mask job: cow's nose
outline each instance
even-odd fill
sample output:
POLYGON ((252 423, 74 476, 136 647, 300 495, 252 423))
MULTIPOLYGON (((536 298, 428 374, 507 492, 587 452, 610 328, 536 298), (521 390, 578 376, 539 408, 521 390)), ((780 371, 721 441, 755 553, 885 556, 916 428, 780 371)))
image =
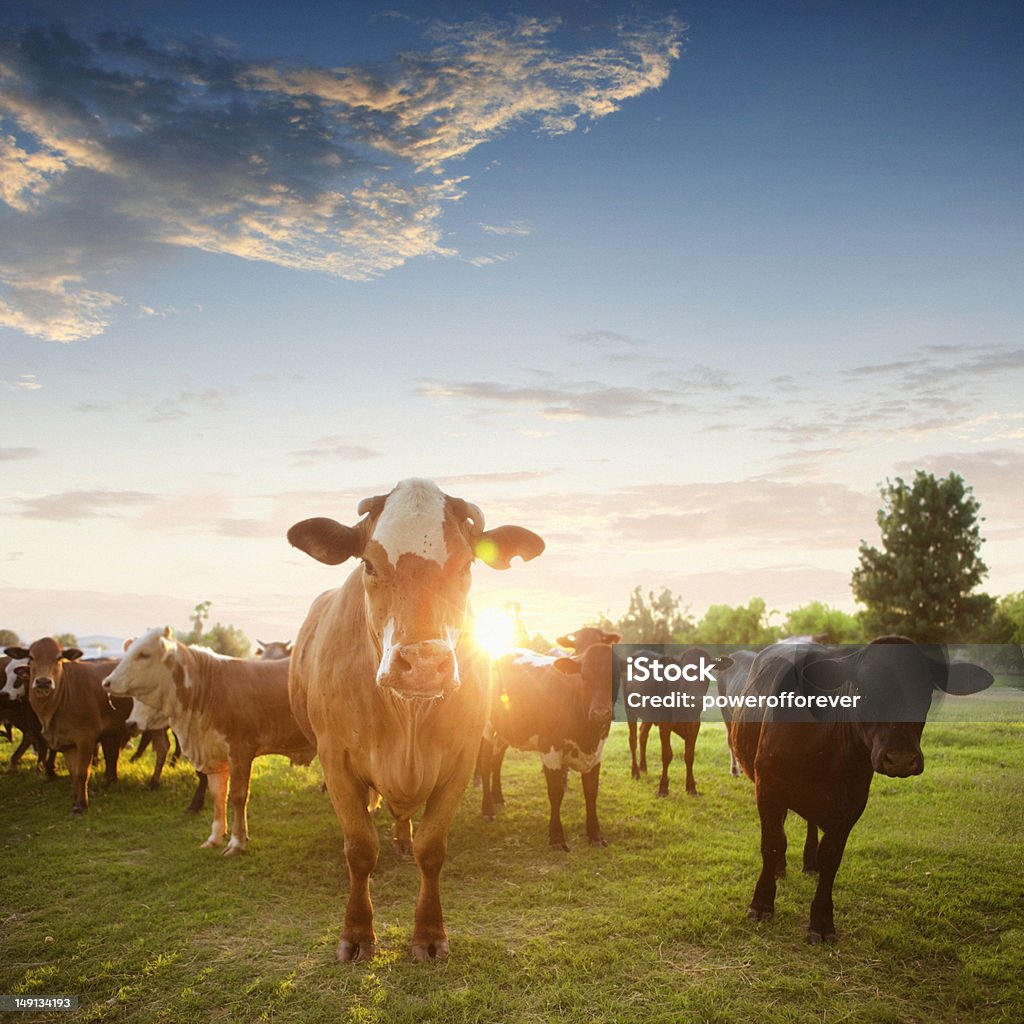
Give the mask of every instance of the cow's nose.
POLYGON ((454 669, 454 653, 450 645, 442 641, 420 641, 422 642, 400 645, 399 652, 400 664, 405 672, 420 673, 442 673, 454 669))
POLYGON ((103 680, 101 684, 104 690, 110 692, 111 685, 109 677, 108 677, 103 680))
POLYGON ((34 681, 34 688, 41 691, 52 690, 54 685, 52 679, 45 677, 37 677, 34 681))
POLYGON ((908 751, 888 751, 883 760, 883 769, 887 774, 897 777, 905 777, 920 774, 923 770, 923 756, 920 752, 908 751))

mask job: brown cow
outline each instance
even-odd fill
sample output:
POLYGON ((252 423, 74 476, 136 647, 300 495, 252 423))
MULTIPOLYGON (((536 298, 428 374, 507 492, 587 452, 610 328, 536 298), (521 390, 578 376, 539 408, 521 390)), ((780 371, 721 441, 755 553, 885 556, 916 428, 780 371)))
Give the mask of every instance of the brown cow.
POLYGON ((256 652, 254 656, 267 660, 282 660, 290 657, 292 653, 292 646, 291 642, 282 642, 278 641, 266 642, 257 639, 256 642, 259 648, 256 652))
POLYGON ((706 666, 714 661, 714 672, 732 668, 733 662, 729 656, 712 657, 704 648, 692 647, 675 656, 662 654, 656 656, 661 663, 678 665, 685 671, 687 666, 693 667, 696 680, 685 679, 670 688, 690 695, 693 700, 693 708, 676 708, 672 713, 673 720, 654 722, 631 716, 628 721, 632 779, 637 780, 647 771, 646 750, 648 736, 654 724, 658 724, 662 759, 662 771, 657 792, 659 798, 669 797, 669 767, 673 759, 671 740, 673 734, 680 736, 684 743, 684 761, 686 769, 686 793, 691 796, 698 796, 693 769, 696 741, 699 734, 703 701, 709 685, 708 678, 699 671, 702 665, 706 666), (638 736, 638 721, 640 756, 639 761, 637 756, 638 736))
POLYGON ((27 659, 15 659, 5 656, 0 658, 0 675, 3 679, 3 685, 0 691, 0 719, 19 730, 21 734, 20 743, 12 754, 8 766, 8 774, 17 772, 22 756, 30 746, 34 748, 37 758, 37 768, 43 767, 48 778, 55 777, 55 761, 56 753, 47 746, 42 736, 41 725, 27 698, 29 672, 27 659))
POLYGON ((777 877, 785 872, 786 837, 783 822, 791 809, 808 821, 803 863, 805 872, 819 872, 817 887, 811 905, 807 942, 835 942, 832 888, 850 831, 865 810, 874 772, 898 778, 921 774, 924 764, 920 740, 934 690, 967 695, 987 688, 994 679, 987 670, 965 662, 950 663, 902 637, 886 637, 841 656, 817 645, 776 645, 761 652, 752 666, 743 696, 781 699, 857 698, 857 713, 831 714, 818 710, 775 710, 752 707, 734 708, 730 728, 731 745, 745 773, 753 780, 761 826, 762 867, 748 912, 750 918, 763 921, 773 916, 777 877))
POLYGON ((46 636, 26 648, 9 646, 4 652, 13 658, 27 658, 29 665, 28 695, 30 704, 39 719, 43 737, 50 748, 63 752, 73 783, 73 813, 84 813, 88 807, 88 782, 97 742, 103 750, 106 782, 117 781, 117 763, 121 748, 127 739, 125 721, 132 703, 126 700, 111 702, 100 684, 115 663, 111 658, 79 662, 82 652, 76 648, 64 649, 56 639, 46 636))
POLYGON ((426 807, 412 846, 421 878, 411 948, 417 961, 448 956, 449 947, 443 921, 439 884, 451 821, 472 771, 487 710, 487 671, 480 672, 463 631, 473 559, 506 569, 515 555, 528 560, 543 552, 543 540, 528 530, 513 525, 485 531, 483 514, 475 505, 446 495, 430 480, 403 480, 388 494, 362 500, 357 510, 362 519, 352 528, 324 518, 301 521, 288 531, 288 541, 318 560, 334 566, 356 556, 362 563, 339 589, 326 592, 314 602, 295 643, 290 680, 291 706, 303 730, 315 740, 330 795, 344 834, 351 889, 337 953, 340 960, 369 960, 377 951, 368 881, 378 858, 379 840, 368 809, 373 792, 380 794, 396 820, 392 834, 399 847, 410 842, 410 818, 420 807, 426 807))
POLYGON ((111 693, 134 697, 165 715, 181 743, 183 751, 198 771, 206 773, 215 811, 210 834, 202 848, 219 847, 227 833, 226 810, 229 775, 232 812, 231 837, 223 855, 231 856, 244 852, 248 839, 246 811, 253 758, 268 754, 285 754, 295 763, 310 763, 316 751, 299 729, 289 710, 287 682, 288 663, 281 660, 265 661, 224 657, 204 648, 188 646, 174 639, 170 627, 153 629, 132 642, 124 656, 102 685, 111 693))
POLYGON ((482 814, 489 820, 494 819, 493 802, 503 802, 500 779, 501 760, 507 747, 540 752, 549 798, 549 843, 554 848, 569 851, 560 815, 568 769, 581 773, 586 809, 586 830, 590 845, 606 846, 598 821, 596 803, 603 747, 609 733, 613 707, 612 648, 608 644, 594 643, 581 656, 556 658, 518 649, 493 660, 491 710, 481 749, 483 791, 482 814))

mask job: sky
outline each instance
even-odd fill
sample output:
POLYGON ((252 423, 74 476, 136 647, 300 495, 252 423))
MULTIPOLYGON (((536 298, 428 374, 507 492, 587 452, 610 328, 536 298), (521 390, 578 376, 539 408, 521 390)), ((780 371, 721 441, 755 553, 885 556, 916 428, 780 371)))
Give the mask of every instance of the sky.
POLYGON ((48 632, 130 636, 159 623, 185 628, 192 605, 210 599, 212 617, 266 641, 293 637, 314 597, 348 576, 288 547, 286 529, 311 515, 355 523, 357 502, 416 475, 482 507, 489 525, 520 523, 546 538, 544 556, 505 572, 474 569, 476 607, 519 601, 527 628, 550 636, 626 608, 632 588, 670 588, 698 616, 710 605, 763 597, 777 615, 815 599, 852 612, 850 579, 861 540, 877 545, 881 485, 919 470, 963 475, 981 504, 988 593, 1024 589, 1024 288, 1023 12, 1017 3, 522 3, 211 3, 159 0, 1 2, 0 22, 0 624, 29 640, 48 632))

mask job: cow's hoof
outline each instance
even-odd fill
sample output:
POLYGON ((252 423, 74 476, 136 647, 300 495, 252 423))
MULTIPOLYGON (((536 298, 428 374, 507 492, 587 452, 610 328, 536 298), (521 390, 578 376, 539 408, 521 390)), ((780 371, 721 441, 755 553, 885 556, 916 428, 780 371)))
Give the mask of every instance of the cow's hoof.
POLYGON ((810 875, 814 875, 818 874, 818 870, 817 866, 812 866, 804 865, 802 869, 804 874, 810 875))
POLYGON ((837 940, 836 932, 824 933, 813 930, 808 930, 806 937, 806 942, 813 945, 824 944, 835 944, 837 940))
POLYGON ((489 813, 485 812, 482 815, 483 819, 488 822, 492 822, 496 819, 493 811, 489 813))
POLYGON ((669 796, 669 792, 665 789, 664 791, 659 789, 655 795, 659 798, 666 798, 669 796))
POLYGON ((336 952, 337 959, 341 962, 356 962, 373 960, 377 950, 375 941, 363 942, 355 942, 342 938, 339 943, 336 952))
POLYGON ((590 845, 594 847, 607 847, 608 843, 602 836, 598 836, 589 839, 590 845))
POLYGON ((157 780, 152 780, 146 783, 146 789, 152 791, 159 789, 161 783, 157 780))
POLYGON ((505 803, 504 798, 500 796, 493 798, 493 805, 496 807, 504 807, 505 803))
POLYGON ((229 844, 223 851, 222 856, 226 858, 240 855, 245 853, 245 847, 235 844, 229 844))
POLYGON ((687 796, 695 798, 698 798, 702 795, 696 790, 687 790, 687 796))
POLYGON ((401 860, 407 860, 411 857, 413 852, 411 844, 392 839, 392 846, 396 856, 401 860))
POLYGON ((83 814, 87 812, 87 806, 79 804, 74 804, 70 812, 74 815, 78 815, 83 814))
POLYGON ((772 919, 774 914, 774 909, 762 909, 752 906, 748 908, 747 915, 748 919, 758 921, 768 921, 772 919))
POLYGON ((433 960, 442 960, 447 958, 449 954, 449 946, 446 938, 435 942, 412 942, 411 951, 414 958, 421 963, 433 960))
POLYGON ((550 844, 551 848, 565 852, 569 852, 570 848, 568 844, 565 840, 560 841, 551 841, 550 844))
POLYGON ((199 849, 215 849, 219 847, 224 840, 217 840, 209 839, 202 843, 199 849))

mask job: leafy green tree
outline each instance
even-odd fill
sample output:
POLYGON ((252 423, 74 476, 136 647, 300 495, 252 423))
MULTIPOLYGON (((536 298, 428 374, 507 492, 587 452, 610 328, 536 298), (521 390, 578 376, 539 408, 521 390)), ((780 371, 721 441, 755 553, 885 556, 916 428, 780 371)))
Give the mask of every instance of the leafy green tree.
POLYGON ((204 633, 200 644, 218 653, 232 657, 244 658, 249 655, 251 647, 250 641, 241 630, 232 625, 225 625, 218 622, 208 631, 204 633))
POLYGON ((681 598, 673 594, 669 588, 662 588, 659 594, 649 591, 645 600, 641 587, 637 586, 631 594, 627 611, 616 623, 603 616, 598 623, 601 628, 618 632, 626 643, 643 643, 662 644, 688 641, 694 627, 689 608, 682 605, 681 598))
POLYGON ((74 648, 78 646, 78 641, 76 635, 70 632, 63 632, 65 633, 56 634, 55 639, 65 648, 74 648))
POLYGON ((963 642, 985 626, 992 616, 993 599, 985 594, 973 593, 989 570, 981 558, 980 505, 961 476, 953 471, 944 479, 918 469, 911 484, 898 477, 880 490, 884 503, 877 516, 882 542, 881 550, 861 541, 859 566, 853 572, 851 585, 855 598, 865 606, 862 618, 868 636, 898 632, 920 642, 963 642))
POLYGON ((204 624, 208 619, 212 602, 208 600, 197 603, 191 614, 192 628, 190 632, 183 638, 183 642, 190 644, 197 644, 202 643, 202 638, 204 634, 204 624))
POLYGON ((994 610, 992 621, 992 642, 996 643, 1019 644, 1024 644, 1024 591, 1019 591, 999 598, 994 610))
POLYGON ((0 629, 0 651, 7 646, 21 645, 20 637, 15 631, 8 629, 0 629))
POLYGON ((701 643, 716 644, 769 644, 780 638, 778 629, 767 624, 769 614, 765 601, 758 596, 750 600, 747 605, 734 607, 723 604, 710 606, 696 628, 696 634, 701 643))
POLYGON ((861 621, 855 616, 833 608, 819 601, 813 601, 805 605, 790 611, 782 627, 782 634, 786 636, 819 635, 827 635, 829 643, 853 643, 862 642, 865 638, 861 621))

